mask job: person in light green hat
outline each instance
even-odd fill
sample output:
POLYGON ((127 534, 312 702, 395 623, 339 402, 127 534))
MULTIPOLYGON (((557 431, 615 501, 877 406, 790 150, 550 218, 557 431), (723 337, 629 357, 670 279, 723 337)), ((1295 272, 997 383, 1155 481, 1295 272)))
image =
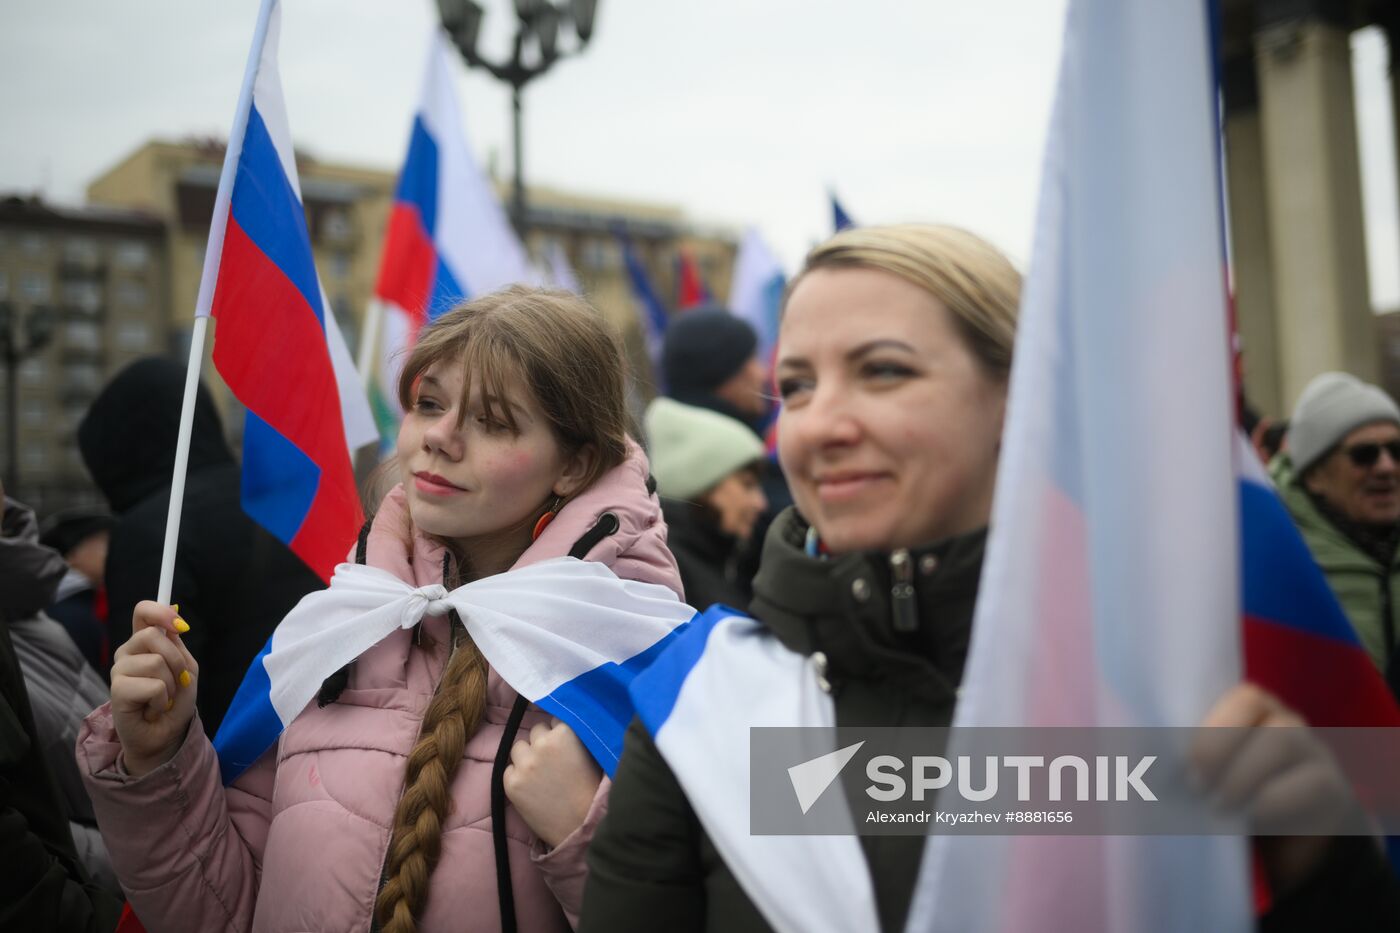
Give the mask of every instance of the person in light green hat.
POLYGON ((1381 389, 1342 372, 1328 372, 1315 377, 1302 391, 1290 421, 1286 448, 1269 465, 1281 495, 1359 638, 1396 695, 1400 697, 1400 662, 1397 658, 1397 635, 1400 627, 1400 481, 1400 407, 1381 389))
POLYGON ((751 583, 739 570, 739 554, 753 533, 756 521, 769 505, 759 482, 765 452, 762 442, 742 422, 719 413, 659 396, 647 408, 645 420, 651 466, 669 530, 668 544, 678 563, 687 602, 701 610, 719 602, 741 610, 746 609, 752 594, 751 583))

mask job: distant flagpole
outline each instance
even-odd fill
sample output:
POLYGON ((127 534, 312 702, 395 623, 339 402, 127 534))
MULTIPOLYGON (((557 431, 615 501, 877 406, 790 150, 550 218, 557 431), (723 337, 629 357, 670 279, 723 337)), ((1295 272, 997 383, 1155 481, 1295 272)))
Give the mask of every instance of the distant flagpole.
POLYGON ((215 284, 217 280, 234 179, 247 127, 254 87, 271 17, 279 0, 262 0, 220 176, 196 304, 174 467, 161 566, 156 601, 163 604, 170 603, 179 530, 187 472, 195 404, 199 383, 215 284))

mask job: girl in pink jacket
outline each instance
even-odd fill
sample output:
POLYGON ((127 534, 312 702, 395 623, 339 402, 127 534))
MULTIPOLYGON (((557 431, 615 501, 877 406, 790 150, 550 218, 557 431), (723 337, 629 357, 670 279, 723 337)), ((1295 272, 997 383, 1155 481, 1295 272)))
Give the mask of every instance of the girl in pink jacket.
MULTIPOLYGON (((111 857, 130 902, 148 930, 366 931, 565 930, 576 921, 584 880, 584 850, 606 807, 608 782, 573 731, 530 707, 500 678, 454 614, 427 615, 412 629, 396 629, 326 682, 270 750, 225 788, 214 751, 194 715, 199 666, 178 639, 185 626, 176 609, 147 601, 136 606, 132 637, 115 655, 110 702, 87 717, 77 754, 111 857)), ((357 557, 414 587, 459 585, 553 558, 572 556, 603 562, 621 579, 664 585, 679 594, 680 585, 643 454, 627 437, 622 354, 595 311, 573 296, 516 287, 466 303, 424 329, 397 387, 405 415, 398 440, 395 485, 360 538, 357 557)))

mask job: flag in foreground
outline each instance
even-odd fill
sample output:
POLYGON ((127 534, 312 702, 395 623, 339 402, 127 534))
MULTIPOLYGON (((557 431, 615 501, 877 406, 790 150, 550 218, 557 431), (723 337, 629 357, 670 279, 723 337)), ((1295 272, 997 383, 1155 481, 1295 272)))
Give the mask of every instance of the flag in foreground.
MULTIPOLYGON (((1035 248, 1024 294, 993 523, 965 682, 955 722, 958 726, 1190 726, 1244 676, 1274 692, 1316 725, 1375 725, 1400 723, 1392 701, 1258 462, 1234 434, 1228 313, 1222 275, 1218 137, 1208 3, 1165 5, 1146 0, 1071 0, 1055 115, 1046 153, 1035 248)), ((931 838, 908 930, 1003 931, 1035 927, 1087 930, 1253 929, 1245 841, 1227 837, 963 837, 931 838)))
MULTIPOLYGON (((1193 726, 1242 675, 1238 521, 1219 183, 1210 26, 1206 3, 1163 4, 1150 0, 1070 0, 1055 111, 1047 144, 1033 253, 1023 298, 988 552, 955 726, 1193 726)), ((1245 842, 1237 837, 933 836, 928 845, 909 930, 1007 931, 1032 928, 1090 931, 1243 930, 1253 928, 1245 842)))
POLYGON ((363 516, 352 470, 352 451, 375 437, 363 388, 315 270, 277 65, 281 7, 274 0, 264 3, 249 64, 250 93, 245 93, 230 136, 230 159, 236 158, 236 174, 218 192, 196 314, 212 314, 216 325, 213 360, 220 374, 247 411, 244 430, 242 498, 244 509, 326 580, 354 540, 363 516))

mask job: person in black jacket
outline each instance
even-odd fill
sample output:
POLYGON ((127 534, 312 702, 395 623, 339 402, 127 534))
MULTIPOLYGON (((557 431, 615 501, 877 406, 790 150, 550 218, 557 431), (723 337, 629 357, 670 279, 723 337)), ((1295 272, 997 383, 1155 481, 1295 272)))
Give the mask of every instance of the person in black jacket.
MULTIPOLYGON (((766 685, 736 681, 748 671, 801 672, 805 682, 830 695, 837 727, 949 726, 968 653, 997 471, 1021 277, 1000 252, 971 234, 953 228, 908 226, 846 230, 815 249, 787 294, 776 378, 783 405, 777 446, 797 504, 777 517, 766 539, 751 612, 762 628, 734 637, 732 653, 750 651, 756 665, 731 669, 737 696, 759 696, 766 685), (797 663, 757 667, 759 657, 794 657, 797 663)), ((716 814, 698 812, 645 727, 635 720, 611 788, 609 811, 591 845, 580 933, 643 931, 769 931, 770 922, 744 887, 757 881, 732 869, 707 827, 716 814)), ((1367 837, 1302 836, 1261 839, 1256 849, 1274 900, 1261 925, 1267 931, 1394 929, 1400 919, 1400 894, 1375 841, 1367 837)), ((861 835, 880 930, 901 933, 908 921, 926 836, 861 835)), ((1331 803, 1349 792, 1320 762, 1318 747, 1301 743, 1291 757, 1266 763, 1260 786, 1271 791, 1303 785, 1331 803)), ((1263 690, 1241 683, 1220 699, 1205 724, 1234 726, 1301 725, 1301 720, 1263 690)), ((1220 733, 1227 741, 1199 760, 1205 774, 1216 775, 1223 756, 1232 775, 1261 765, 1244 728, 1220 733)), ((686 772, 693 787, 714 776, 686 772)))
MULTIPOLYGON (((224 438, 217 410, 202 385, 197 396, 172 596, 191 629, 182 639, 202 661, 198 706, 201 721, 212 737, 248 667, 278 623, 306 593, 324 586, 318 577, 282 543, 247 516, 240 504, 240 469, 224 438)), ((106 571, 110 642, 114 649, 130 638, 133 610, 139 601, 156 597, 185 377, 184 367, 166 359, 150 358, 128 365, 100 394, 79 426, 78 439, 85 464, 119 519, 110 540, 106 571)))
POLYGON ((74 748, 83 717, 107 700, 107 684, 89 664, 64 626, 40 609, 51 601, 69 566, 58 552, 42 544, 32 510, 13 500, 4 500, 3 518, 0 527, 0 611, 6 618, 13 648, 23 675, 37 733, 59 796, 67 814, 75 849, 91 879, 116 895, 120 890, 75 760, 74 748))
POLYGON ((58 552, 68 565, 68 570, 60 582, 46 613, 64 627, 91 667, 106 681, 109 675, 113 648, 108 637, 104 575, 110 532, 116 523, 113 517, 105 513, 89 511, 75 511, 51 516, 43 522, 39 543, 58 552))
MULTIPOLYGON (((52 553, 54 571, 36 573, 32 561, 12 560, 11 548, 0 548, 0 592, 6 597, 0 611, 0 866, 0 931, 53 931, 59 933, 114 930, 122 902, 90 878, 77 853, 70 831, 70 811, 63 803, 44 753, 51 743, 37 729, 25 681, 11 638, 10 623, 35 614, 45 604, 62 572, 62 560, 52 553)), ((11 538, 16 524, 4 522, 10 512, 0 488, 0 527, 4 538, 11 538)), ((19 519, 32 525, 27 511, 19 519)))
POLYGON ((742 423, 716 412, 687 405, 662 397, 651 402, 645 416, 649 456, 668 529, 667 544, 678 563, 687 602, 701 610, 718 602, 739 609, 746 608, 752 595, 752 580, 739 567, 740 550, 748 544, 760 515, 768 508, 760 482, 765 447, 742 423))

